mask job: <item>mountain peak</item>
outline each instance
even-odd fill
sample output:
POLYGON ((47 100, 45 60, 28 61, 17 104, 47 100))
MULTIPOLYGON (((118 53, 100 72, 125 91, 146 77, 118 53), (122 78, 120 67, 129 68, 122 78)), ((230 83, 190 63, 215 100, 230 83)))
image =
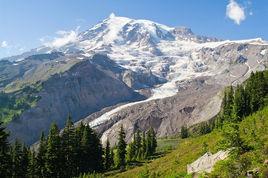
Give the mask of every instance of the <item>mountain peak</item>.
POLYGON ((116 17, 115 13, 112 12, 109 16, 109 18, 115 18, 116 17))

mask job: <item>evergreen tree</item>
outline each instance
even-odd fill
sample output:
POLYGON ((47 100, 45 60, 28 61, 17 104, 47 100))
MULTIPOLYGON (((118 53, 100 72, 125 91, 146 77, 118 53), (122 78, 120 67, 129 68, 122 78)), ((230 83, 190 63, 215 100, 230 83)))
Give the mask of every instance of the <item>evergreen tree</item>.
POLYGON ((142 150, 141 148, 142 152, 142 158, 144 159, 146 156, 146 152, 147 150, 146 145, 147 145, 145 133, 144 131, 142 134, 142 150))
POLYGON ((124 170, 126 165, 126 147, 127 145, 125 141, 125 132, 123 127, 122 124, 119 132, 117 152, 117 157, 119 162, 118 163, 118 167, 122 170, 124 170))
POLYGON ((186 126, 182 126, 181 129, 181 134, 180 134, 182 139, 190 137, 189 136, 188 130, 186 126))
POLYGON ((75 133, 75 129, 70 116, 68 116, 65 127, 63 131, 61 139, 62 143, 61 148, 62 146, 63 159, 64 167, 66 168, 64 172, 65 173, 64 177, 72 177, 76 175, 77 175, 77 167, 76 163, 77 157, 77 149, 76 144, 77 142, 75 133))
POLYGON ((19 177, 23 178, 26 177, 27 169, 25 171, 25 163, 24 161, 25 157, 23 149, 21 144, 17 139, 12 147, 12 152, 11 150, 12 156, 12 177, 19 177))
POLYGON ((39 150, 38 148, 36 159, 37 175, 42 178, 46 177, 46 169, 45 165, 46 157, 46 152, 47 142, 43 131, 41 134, 39 146, 39 150))
POLYGON ((83 123, 81 122, 77 128, 75 130, 75 136, 77 141, 76 142, 76 155, 77 171, 78 173, 82 172, 83 162, 83 151, 81 143, 82 143, 82 139, 84 130, 85 127, 83 123))
POLYGON ((137 130, 136 134, 135 132, 134 135, 134 148, 133 148, 135 152, 135 154, 134 158, 140 160, 142 157, 142 149, 141 151, 142 147, 142 139, 140 134, 140 130, 137 130))
POLYGON ((222 119, 221 124, 223 121, 224 120, 229 120, 229 122, 232 118, 233 107, 234 99, 234 91, 232 86, 228 88, 227 88, 224 93, 223 104, 222 102, 223 107, 221 108, 223 108, 222 119))
POLYGON ((153 128, 151 128, 152 138, 152 149, 153 155, 156 151, 157 145, 157 141, 156 134, 153 128))
POLYGON ((10 171, 11 165, 10 167, 11 161, 9 149, 9 146, 7 138, 8 138, 8 133, 5 132, 5 128, 1 126, 3 125, 2 124, 0 121, 0 177, 7 178, 5 177, 10 177, 11 169, 10 171))
POLYGON ((100 143, 100 141, 98 137, 89 126, 85 126, 81 142, 82 154, 82 160, 81 171, 84 173, 98 171, 102 170, 102 147, 100 143))
POLYGON ((150 128, 150 129, 147 133, 146 144, 147 142, 146 147, 146 156, 151 156, 155 153, 157 145, 157 143, 155 133, 153 129, 154 128, 150 128))
POLYGON ((29 173, 27 173, 29 161, 29 150, 24 144, 22 147, 22 152, 21 165, 21 169, 24 170, 23 175, 25 177, 27 177, 27 174, 29 173))
POLYGON ((29 161, 27 169, 27 177, 32 178, 34 178, 43 177, 39 174, 38 173, 37 160, 35 154, 35 152, 33 151, 29 151, 29 161))
POLYGON ((47 177, 63 177, 63 170, 62 165, 64 165, 63 161, 62 163, 61 145, 60 141, 59 130, 56 124, 54 123, 53 123, 49 132, 47 143, 47 149, 45 159, 46 157, 46 169, 47 177))
POLYGON ((203 135, 211 132, 211 129, 208 123, 204 122, 205 123, 201 123, 200 126, 200 135, 203 135))
POLYGON ((134 142, 132 142, 128 144, 127 147, 127 154, 126 158, 127 162, 129 162, 134 161, 136 157, 135 158, 136 149, 135 151, 135 146, 134 142))
POLYGON ((111 167, 113 162, 112 158, 113 160, 112 154, 111 156, 111 152, 110 143, 108 139, 107 139, 106 143, 104 159, 105 159, 104 162, 104 166, 106 170, 109 170, 111 167))
POLYGON ((241 121, 242 119, 248 111, 247 112, 246 105, 247 101, 246 96, 245 90, 244 90, 243 86, 239 85, 236 90, 235 93, 234 97, 233 112, 233 121, 236 122, 241 121))

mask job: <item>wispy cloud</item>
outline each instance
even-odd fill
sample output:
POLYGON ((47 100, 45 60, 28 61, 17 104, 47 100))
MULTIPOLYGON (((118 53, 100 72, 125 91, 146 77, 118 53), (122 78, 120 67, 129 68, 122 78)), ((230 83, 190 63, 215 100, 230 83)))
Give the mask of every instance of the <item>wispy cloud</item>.
POLYGON ((69 31, 61 30, 55 33, 59 36, 57 37, 56 37, 52 40, 48 40, 49 37, 46 37, 40 38, 41 43, 46 46, 48 47, 55 48, 59 48, 70 43, 74 43, 78 41, 78 36, 79 32, 78 32, 80 27, 78 27, 74 30, 69 31))
POLYGON ((240 23, 246 19, 245 10, 245 8, 239 4, 234 0, 230 0, 230 1, 226 8, 226 16, 235 22, 235 24, 240 25, 240 23))
POLYGON ((2 41, 0 45, 0 48, 7 48, 8 46, 8 45, 7 41, 2 41))

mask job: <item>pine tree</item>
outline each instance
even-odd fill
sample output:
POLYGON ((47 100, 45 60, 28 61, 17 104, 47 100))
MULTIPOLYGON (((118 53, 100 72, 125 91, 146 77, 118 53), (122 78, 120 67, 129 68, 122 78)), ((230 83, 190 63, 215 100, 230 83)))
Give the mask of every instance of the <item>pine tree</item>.
POLYGON ((154 154, 156 151, 157 145, 157 141, 156 134, 153 128, 151 128, 152 138, 152 153, 154 154))
POLYGON ((77 167, 76 163, 77 151, 76 142, 77 142, 75 133, 75 129, 70 116, 68 116, 65 127, 63 131, 61 139, 62 143, 61 148, 62 146, 63 159, 64 159, 63 161, 65 169, 64 174, 65 174, 64 177, 72 177, 76 175, 77 175, 77 167))
POLYGON ((108 139, 107 139, 106 143, 104 159, 105 159, 104 162, 104 166, 106 170, 109 170, 111 168, 112 164, 113 161, 111 160, 113 159, 111 153, 110 143, 108 139))
POLYGON ((5 177, 10 177, 11 169, 10 171, 11 165, 10 167, 11 162, 11 158, 10 156, 8 140, 7 141, 8 136, 9 136, 7 132, 5 132, 5 128, 3 126, 2 128, 2 123, 0 121, 0 177, 7 178, 5 177))
POLYGON ((62 169, 62 165, 64 165, 62 161, 61 148, 60 138, 59 134, 59 130, 56 124, 54 123, 53 123, 50 130, 48 137, 47 144, 47 149, 45 159, 46 157, 46 169, 47 177, 60 177, 64 176, 62 175, 64 170, 62 169))
POLYGON ((37 160, 35 154, 35 152, 33 151, 29 151, 29 161, 27 169, 27 177, 32 178, 43 177, 39 174, 38 173, 37 160))
POLYGON ((140 133, 141 133, 140 130, 136 130, 138 131, 134 134, 134 143, 135 159, 140 160, 142 157, 142 149, 141 151, 142 147, 142 139, 140 133))
POLYGON ((135 146, 134 142, 132 142, 128 144, 127 147, 127 154, 126 158, 127 162, 131 162, 135 160, 136 160, 135 153, 136 153, 135 146))
POLYGON ((119 132, 117 152, 117 157, 119 162, 118 163, 118 167, 121 169, 119 170, 124 170, 126 165, 126 147, 127 145, 125 141, 125 132, 123 127, 122 124, 119 132))
POLYGON ((181 134, 180 134, 182 139, 187 138, 189 135, 188 130, 186 126, 182 126, 181 129, 181 134))
POLYGON ((156 136, 154 131, 153 128, 149 128, 151 129, 147 132, 146 144, 147 142, 146 147, 146 154, 147 158, 149 156, 151 156, 155 153, 157 145, 156 136))
POLYGON ((24 169, 25 165, 22 164, 26 164, 24 162, 24 152, 21 144, 17 139, 12 147, 12 152, 11 150, 12 156, 12 177, 20 177, 22 178, 26 177, 27 170, 24 169))
POLYGON ((236 122, 241 121, 247 111, 246 110, 246 97, 245 92, 243 86, 239 85, 236 90, 235 93, 234 97, 233 112, 233 121, 236 122))
POLYGON ((81 169, 82 173, 92 172, 97 171, 97 172, 102 170, 102 147, 100 143, 100 141, 98 137, 89 126, 84 127, 84 131, 81 142, 82 154, 82 160, 81 169))
POLYGON ((146 150, 147 152, 146 145, 147 145, 146 140, 145 132, 143 132, 142 135, 142 150, 141 148, 142 152, 142 158, 145 159, 146 157, 146 150))
POLYGON ((24 144, 22 147, 22 152, 21 165, 21 169, 24 170, 23 175, 25 177, 26 177, 28 173, 27 173, 29 161, 29 150, 24 144))
POLYGON ((83 151, 81 143, 85 126, 83 126, 85 125, 81 122, 77 128, 75 129, 76 145, 76 157, 77 169, 77 173, 78 173, 82 172, 83 162, 83 151))
POLYGON ((36 159, 37 175, 40 175, 38 176, 43 178, 46 177, 46 169, 45 165, 46 157, 46 152, 47 142, 43 131, 41 134, 39 146, 37 153, 36 159))
POLYGON ((232 118, 233 107, 234 97, 234 91, 232 85, 231 87, 227 88, 224 93, 223 104, 222 102, 223 108, 223 110, 221 124, 225 119, 225 121, 228 120, 230 121, 232 118))

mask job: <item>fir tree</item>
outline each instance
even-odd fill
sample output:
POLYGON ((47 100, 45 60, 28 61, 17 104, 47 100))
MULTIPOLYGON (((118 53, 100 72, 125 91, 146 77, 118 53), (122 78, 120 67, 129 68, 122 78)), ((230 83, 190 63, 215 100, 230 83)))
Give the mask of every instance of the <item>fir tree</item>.
POLYGON ((37 174, 38 176, 43 178, 46 177, 46 169, 45 165, 46 157, 46 152, 47 142, 43 131, 41 134, 39 146, 39 148, 37 152, 36 160, 37 174))
POLYGON ((118 164, 118 168, 119 166, 120 170, 124 170, 126 165, 126 147, 127 145, 125 141, 125 132, 123 127, 122 124, 119 132, 117 152, 118 164))
POLYGON ((62 143, 61 148, 62 146, 62 151, 64 158, 63 163, 65 164, 64 167, 66 168, 64 172, 65 173, 64 177, 71 177, 77 175, 77 164, 76 166, 77 149, 76 144, 77 142, 75 134, 75 129, 70 116, 68 116, 65 127, 63 131, 61 139, 62 143))
POLYGON ((35 154, 35 152, 33 151, 29 151, 29 161, 27 169, 27 177, 32 178, 43 177, 39 174, 38 173, 37 160, 35 154))
POLYGON ((155 153, 157 144, 155 133, 153 129, 154 128, 150 128, 150 129, 147 133, 146 144, 147 142, 146 147, 146 156, 151 156, 155 153))
POLYGON ((180 134, 182 139, 187 138, 189 135, 188 130, 186 126, 182 126, 181 129, 181 134, 180 134))
POLYGON ((12 152, 11 150, 12 156, 12 177, 22 177, 20 178, 26 177, 27 169, 25 171, 24 167, 26 166, 22 164, 25 164, 24 159, 25 158, 23 149, 21 144, 17 139, 12 147, 12 152))
POLYGON ((134 134, 134 143, 135 159, 140 160, 142 157, 142 149, 141 151, 142 147, 142 139, 140 134, 140 130, 136 130, 138 131, 134 134))
POLYGON ((89 126, 84 127, 84 131, 81 142, 82 154, 82 161, 81 170, 83 173, 90 172, 98 171, 102 170, 102 147, 100 143, 100 141, 98 137, 89 126))
POLYGON ((104 162, 104 166, 106 170, 109 170, 111 168, 112 164, 113 161, 111 160, 113 159, 111 153, 110 143, 108 139, 107 139, 106 143, 104 159, 105 159, 104 162))
POLYGON ((127 162, 130 162, 136 160, 135 157, 136 159, 135 155, 136 151, 135 149, 135 145, 134 142, 132 142, 128 144, 127 147, 127 154, 126 158, 127 162))
POLYGON ((10 167, 11 161, 9 149, 9 146, 7 138, 8 138, 8 133, 6 132, 4 127, 2 127, 2 123, 0 121, 0 177, 7 178, 5 177, 10 177, 11 169, 10 171, 11 165, 10 167))
POLYGON ((47 177, 62 177, 63 172, 62 165, 64 165, 62 161, 61 146, 59 132, 59 130, 56 124, 54 123, 53 123, 50 130, 48 137, 47 144, 47 149, 45 159, 46 157, 46 169, 47 177))
POLYGON ((146 150, 147 152, 146 145, 147 145, 146 140, 145 132, 143 132, 142 135, 142 150, 141 148, 142 152, 142 158, 144 159, 146 156, 146 150))

